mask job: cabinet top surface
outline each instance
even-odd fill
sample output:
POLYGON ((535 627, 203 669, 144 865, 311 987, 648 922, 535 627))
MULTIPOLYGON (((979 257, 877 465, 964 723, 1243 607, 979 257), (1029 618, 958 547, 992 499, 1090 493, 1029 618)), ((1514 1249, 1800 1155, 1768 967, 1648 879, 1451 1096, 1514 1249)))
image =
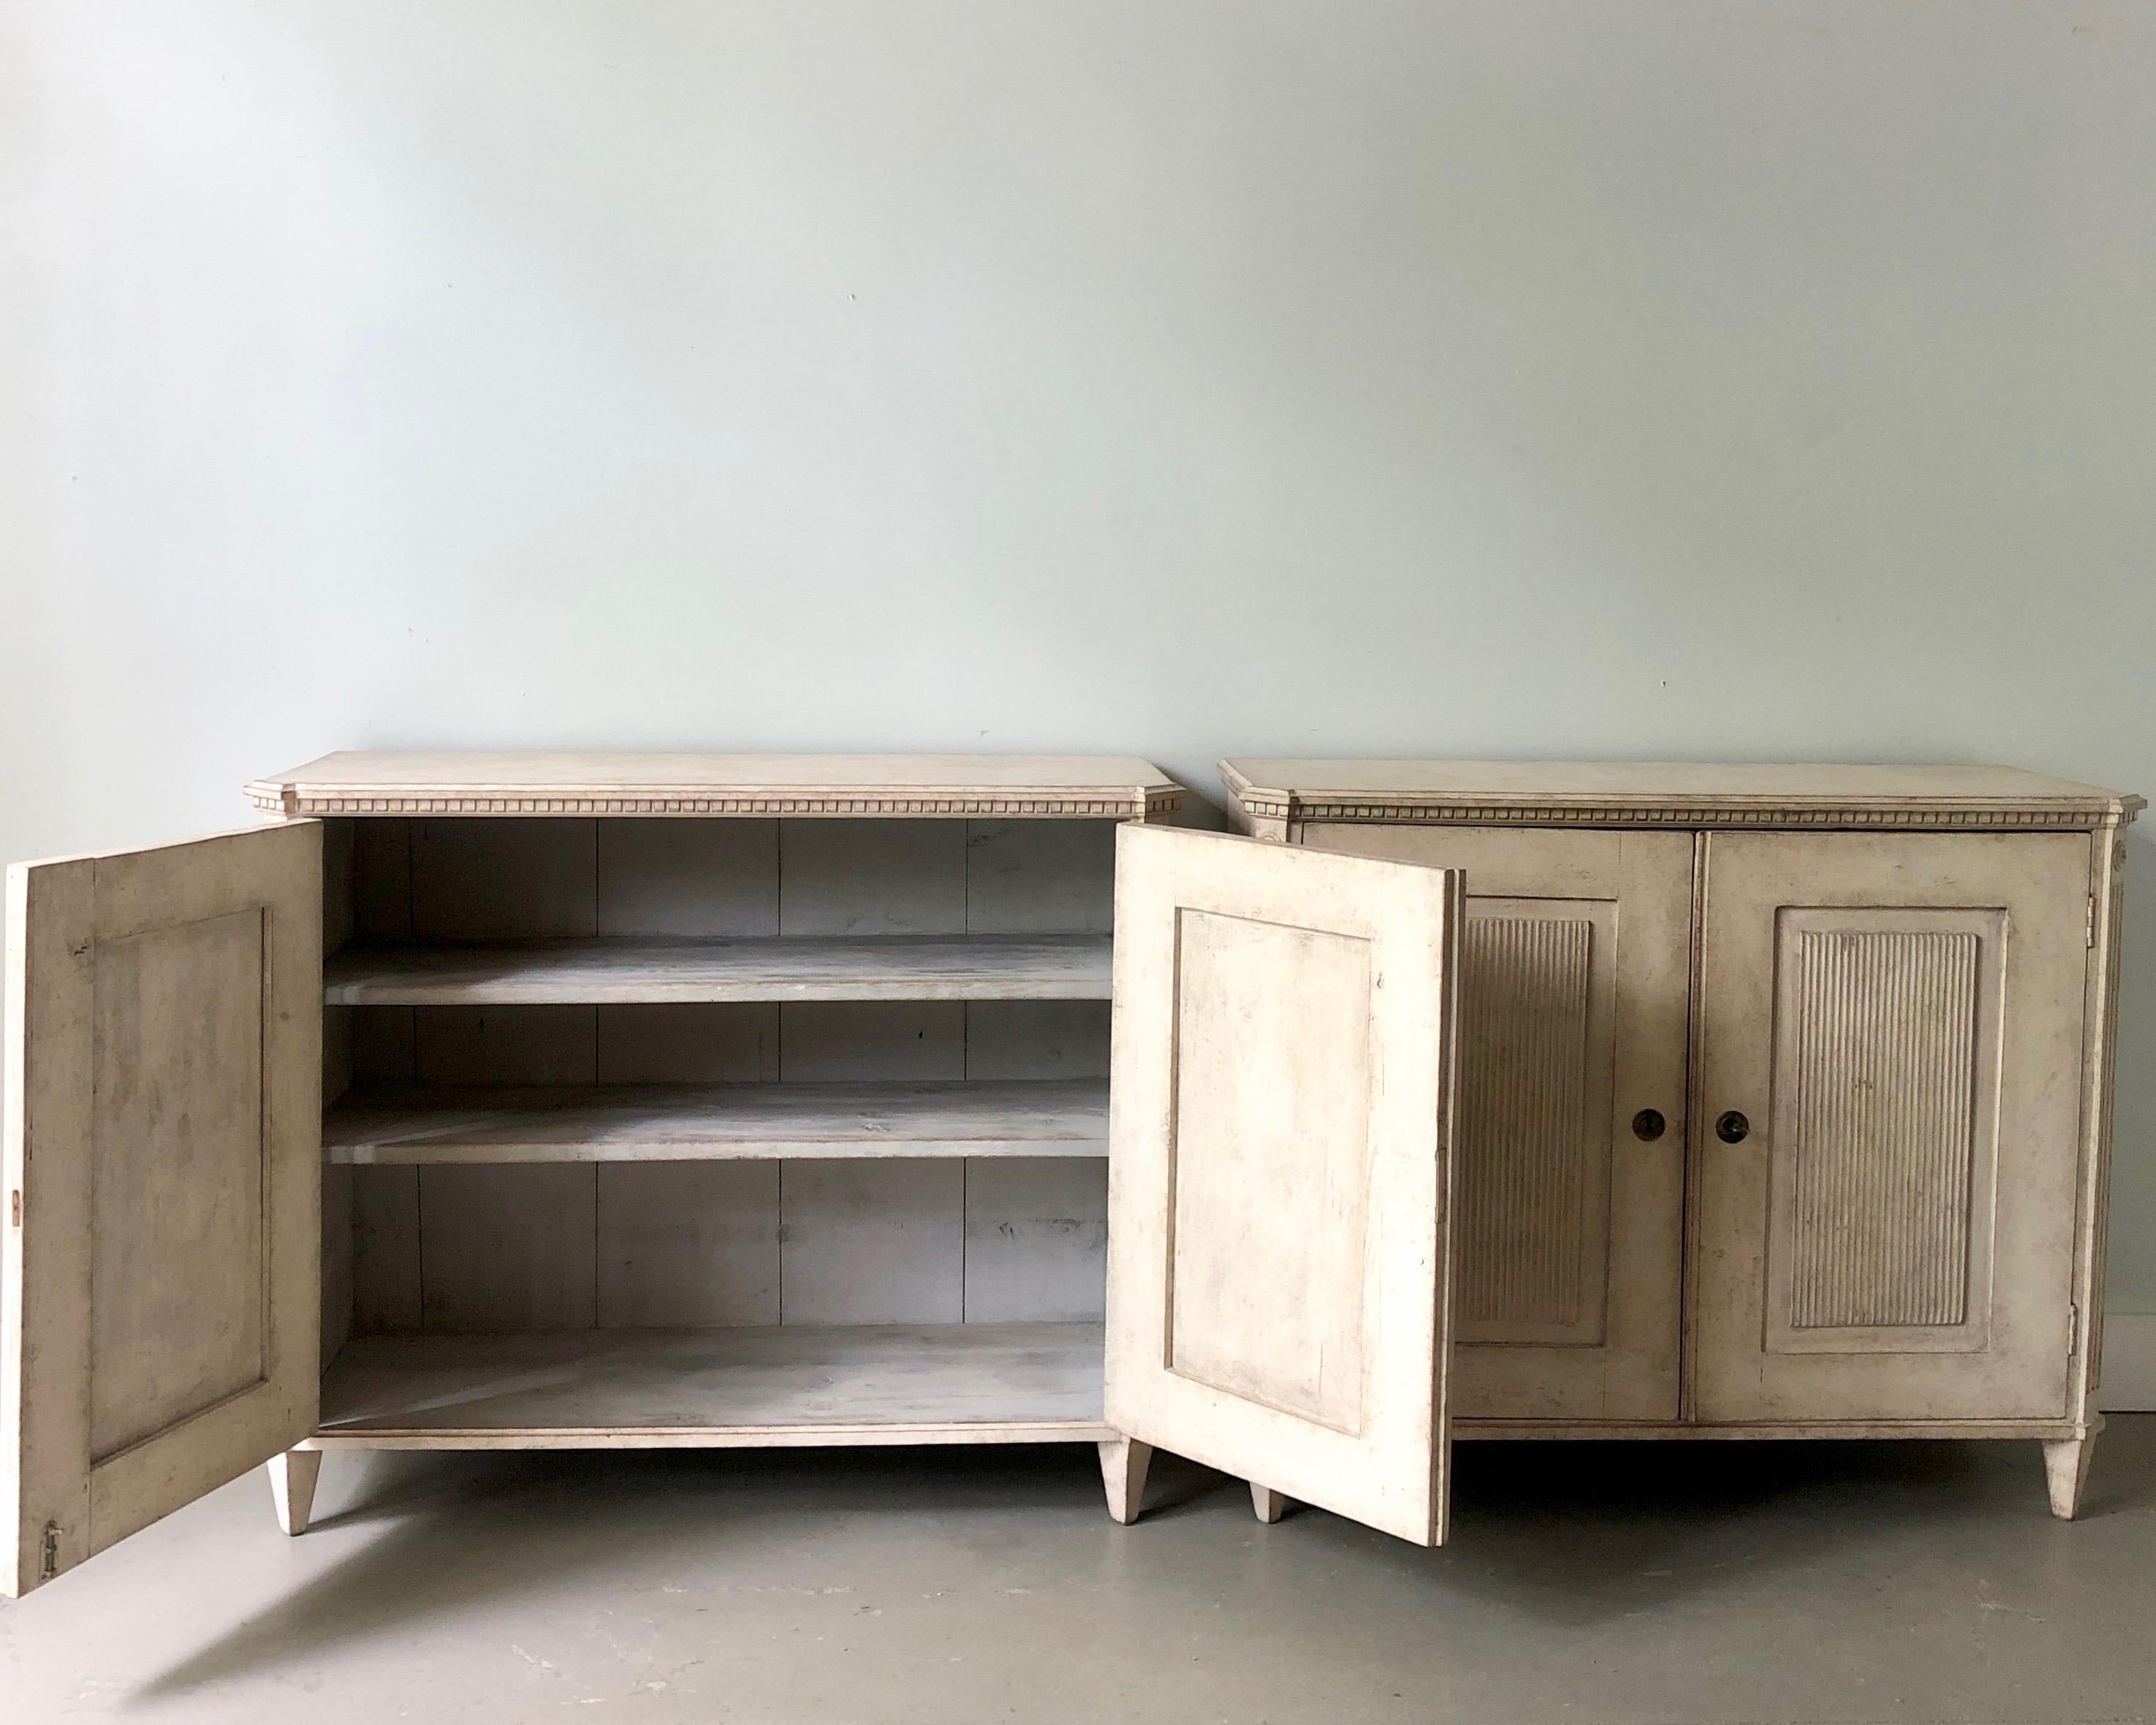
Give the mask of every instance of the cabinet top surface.
POLYGON ((1223 777, 1235 798, 1250 814, 1303 820, 1461 819, 1678 824, 1947 824, 2087 827, 2130 819, 2144 803, 2138 796, 2005 767, 1246 758, 1221 762, 1223 777))
POLYGON ((259 808, 285 814, 677 814, 849 816, 968 815, 1047 818, 1128 818, 1168 812, 1179 803, 1183 788, 1137 757, 1010 755, 726 755, 692 753, 341 752, 247 785, 247 794, 259 808))

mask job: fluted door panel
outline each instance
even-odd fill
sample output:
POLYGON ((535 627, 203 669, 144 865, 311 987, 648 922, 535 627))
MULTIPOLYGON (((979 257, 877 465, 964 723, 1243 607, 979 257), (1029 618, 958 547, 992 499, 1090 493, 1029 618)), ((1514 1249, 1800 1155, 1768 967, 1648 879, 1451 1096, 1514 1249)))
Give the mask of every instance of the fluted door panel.
POLYGON ((2089 848, 2078 835, 1935 834, 1711 834, 1702 927, 1697 1169, 1701 1273, 1695 1309, 1698 1414, 1707 1420, 2035 1417, 2063 1412, 2073 1334, 2069 1293, 2078 1144, 2089 848))
POLYGON ((1312 824, 1302 830, 1306 844, 1466 870, 1469 916, 1463 932, 1455 1192, 1455 1405, 1462 1419, 1669 1420, 1677 1417, 1687 1008, 1695 839, 1691 833, 1527 830, 1312 824), (1644 1113, 1660 1123, 1643 1134, 1633 1124, 1644 1113))

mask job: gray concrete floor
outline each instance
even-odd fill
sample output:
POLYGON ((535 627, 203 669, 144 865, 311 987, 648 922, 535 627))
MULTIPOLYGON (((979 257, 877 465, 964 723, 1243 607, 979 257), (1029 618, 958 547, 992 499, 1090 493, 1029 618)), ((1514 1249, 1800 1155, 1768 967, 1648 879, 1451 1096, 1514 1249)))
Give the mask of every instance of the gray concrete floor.
POLYGON ((2047 1516, 2035 1445, 1461 1445, 1451 1545, 1427 1553, 1316 1512, 1258 1527, 1241 1486, 1164 1456, 1157 1464, 1144 1523, 1118 1529, 1103 1514, 1090 1449, 328 1458, 315 1531, 295 1541, 276 1532, 262 1477, 245 1478, 25 1600, 0 1606, 0 1722, 120 1718, 318 1725, 394 1720, 752 1722, 1173 1721, 1765 1722, 2141 1720, 2156 1714, 2156 1417, 2117 1418, 2099 1443, 2085 1519, 2067 1526, 2047 1516))

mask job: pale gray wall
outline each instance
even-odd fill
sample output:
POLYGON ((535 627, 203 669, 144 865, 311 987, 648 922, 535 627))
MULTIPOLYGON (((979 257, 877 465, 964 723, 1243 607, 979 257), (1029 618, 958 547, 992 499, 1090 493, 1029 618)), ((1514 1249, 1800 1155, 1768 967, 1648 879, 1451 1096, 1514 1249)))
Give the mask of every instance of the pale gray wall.
MULTIPOLYGON (((483 744, 1133 749, 1211 788, 1217 754, 1274 751, 2006 761, 2133 788, 2155 789, 2156 7, 2100 3, 1198 0, 685 0, 11 1, 0 27, 0 856, 114 845, 239 822, 239 781, 342 745, 483 744)), ((2138 838, 2114 1262, 2122 1304, 2156 1311, 2156 855, 2138 838)))

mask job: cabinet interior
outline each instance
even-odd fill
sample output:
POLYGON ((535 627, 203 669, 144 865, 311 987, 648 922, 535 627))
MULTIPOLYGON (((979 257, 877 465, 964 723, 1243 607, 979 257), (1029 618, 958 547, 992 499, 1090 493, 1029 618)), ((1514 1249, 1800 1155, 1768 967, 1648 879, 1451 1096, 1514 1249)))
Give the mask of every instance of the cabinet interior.
POLYGON ((693 1440, 816 1441, 843 1423, 847 1441, 1101 1433, 1100 1391, 1106 1231, 1106 1111, 1114 829, 1110 820, 373 818, 325 821, 323 1433, 484 1440, 490 1431, 588 1443, 594 1427, 693 1440))

